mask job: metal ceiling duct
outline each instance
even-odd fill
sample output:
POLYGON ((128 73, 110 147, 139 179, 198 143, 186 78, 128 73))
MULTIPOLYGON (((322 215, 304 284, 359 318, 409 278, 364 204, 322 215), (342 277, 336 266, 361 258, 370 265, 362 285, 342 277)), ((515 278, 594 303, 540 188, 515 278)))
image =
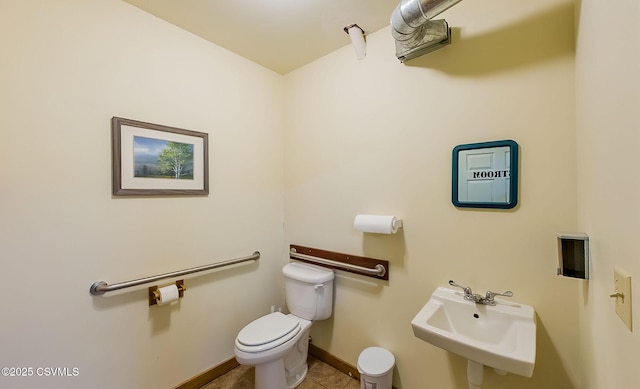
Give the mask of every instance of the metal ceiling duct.
POLYGON ((461 1, 462 0, 401 0, 391 16, 392 35, 395 39, 396 51, 396 57, 402 62, 418 57, 450 44, 451 40, 451 32, 445 19, 431 20, 432 18, 461 1))

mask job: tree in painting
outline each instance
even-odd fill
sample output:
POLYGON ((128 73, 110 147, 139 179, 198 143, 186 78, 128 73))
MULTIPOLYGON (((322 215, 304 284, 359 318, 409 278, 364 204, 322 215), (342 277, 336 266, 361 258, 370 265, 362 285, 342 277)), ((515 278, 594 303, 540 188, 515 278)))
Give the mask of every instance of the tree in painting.
POLYGON ((158 157, 159 165, 162 170, 171 172, 175 179, 180 179, 185 172, 189 171, 193 162, 193 146, 189 144, 174 142, 168 142, 166 146, 162 151, 158 157))

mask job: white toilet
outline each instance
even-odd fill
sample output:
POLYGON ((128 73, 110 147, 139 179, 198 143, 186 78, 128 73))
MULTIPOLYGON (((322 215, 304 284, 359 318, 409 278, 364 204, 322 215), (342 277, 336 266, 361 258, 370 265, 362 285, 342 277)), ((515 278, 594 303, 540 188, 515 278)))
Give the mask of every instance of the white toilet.
POLYGON ((328 319, 332 314, 333 286, 334 274, 332 270, 305 263, 293 262, 284 266, 282 270, 285 280, 285 298, 290 314, 286 315, 276 312, 258 318, 244 327, 236 337, 234 352, 239 364, 255 366, 255 389, 293 389, 301 383, 307 373, 308 338, 312 321, 328 319))

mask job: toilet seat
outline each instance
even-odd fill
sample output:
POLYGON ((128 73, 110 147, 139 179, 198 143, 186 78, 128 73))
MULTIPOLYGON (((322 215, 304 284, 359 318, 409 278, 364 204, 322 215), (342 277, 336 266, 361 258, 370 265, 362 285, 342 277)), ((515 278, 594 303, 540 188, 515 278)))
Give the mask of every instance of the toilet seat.
POLYGON ((259 318, 250 323, 241 330, 238 335, 235 343, 237 348, 242 351, 252 353, 256 353, 271 349, 281 345, 293 338, 300 332, 301 328, 300 322, 293 317, 285 315, 280 312, 275 312, 259 318))

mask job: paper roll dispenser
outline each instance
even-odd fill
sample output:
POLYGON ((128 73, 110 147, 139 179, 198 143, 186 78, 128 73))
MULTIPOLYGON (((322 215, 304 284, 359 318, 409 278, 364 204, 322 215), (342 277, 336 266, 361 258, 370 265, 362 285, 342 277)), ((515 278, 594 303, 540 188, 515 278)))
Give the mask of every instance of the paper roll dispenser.
POLYGON ((557 274, 562 276, 583 279, 589 279, 589 237, 583 233, 560 233, 557 235, 558 255, 558 264, 557 274))

